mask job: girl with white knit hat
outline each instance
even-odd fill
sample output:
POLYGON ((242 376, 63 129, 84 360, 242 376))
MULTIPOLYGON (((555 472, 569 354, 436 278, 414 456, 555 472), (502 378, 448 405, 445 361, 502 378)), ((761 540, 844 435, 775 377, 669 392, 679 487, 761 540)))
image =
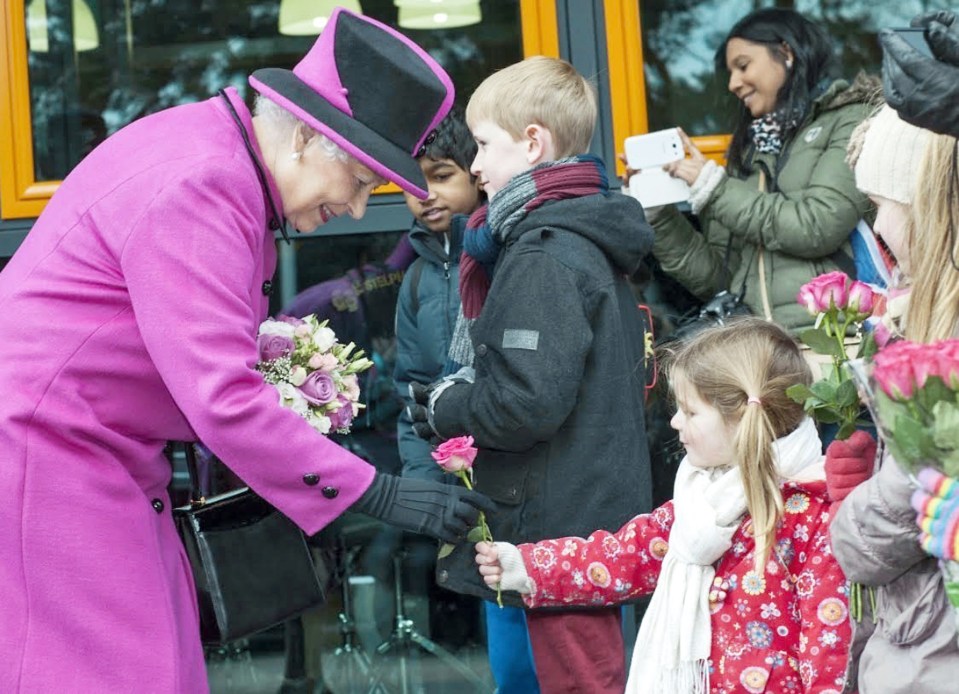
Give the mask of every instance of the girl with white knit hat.
MULTIPOLYGON (((858 445, 854 438, 833 443, 827 451, 826 473, 831 495, 836 502, 843 500, 829 529, 833 551, 849 580, 873 587, 875 610, 866 605, 859 622, 854 622, 849 679, 861 694, 955 691, 959 666, 956 623, 951 614, 937 562, 921 548, 915 513, 909 503, 915 487, 887 452, 873 477, 875 446, 858 445), (836 478, 836 447, 846 447, 842 478, 836 478)), ((900 285, 909 292, 890 302, 886 315, 895 319, 895 331, 914 341, 927 342, 954 336, 959 322, 959 273, 955 224, 959 221, 959 182, 956 178, 956 139, 931 133, 902 121, 887 105, 852 135, 849 161, 854 167, 857 187, 871 198, 878 208, 875 229, 895 254, 901 271, 900 285)), ((857 432, 853 437, 868 438, 866 432, 857 432)))

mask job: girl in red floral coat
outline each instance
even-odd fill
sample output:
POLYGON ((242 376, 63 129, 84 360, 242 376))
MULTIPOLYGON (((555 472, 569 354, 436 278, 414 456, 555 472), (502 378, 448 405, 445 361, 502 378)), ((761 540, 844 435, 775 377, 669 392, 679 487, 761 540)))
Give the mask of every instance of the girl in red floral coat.
POLYGON ((521 545, 478 543, 476 560, 488 586, 521 592, 528 608, 623 602, 651 592, 653 596, 637 637, 626 692, 630 694, 674 694, 792 692, 840 693, 843 689, 850 634, 845 578, 832 554, 828 537, 829 506, 825 488, 820 441, 814 425, 784 392, 791 384, 811 382, 811 374, 793 339, 778 327, 761 319, 745 319, 707 331, 680 347, 671 360, 671 382, 678 409, 671 422, 687 452, 677 474, 673 500, 650 513, 637 516, 616 532, 597 531, 585 540, 573 537, 521 545))

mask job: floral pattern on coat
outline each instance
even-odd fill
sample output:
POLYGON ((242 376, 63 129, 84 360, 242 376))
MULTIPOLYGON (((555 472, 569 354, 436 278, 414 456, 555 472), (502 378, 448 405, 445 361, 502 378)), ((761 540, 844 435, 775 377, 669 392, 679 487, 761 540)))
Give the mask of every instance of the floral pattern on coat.
MULTIPOLYGON (((784 515, 777 528, 775 549, 761 574, 754 571, 754 542, 751 519, 745 515, 733 537, 731 547, 716 565, 716 576, 708 597, 711 617, 710 691, 714 694, 786 692, 837 694, 843 690, 850 635, 846 580, 832 553, 828 532, 830 506, 823 482, 789 483, 783 485, 784 515)), ((648 514, 636 516, 616 532, 598 531, 586 538, 565 538, 519 545, 533 590, 523 598, 529 608, 575 604, 610 605, 651 593, 655 589, 674 518, 672 501, 648 514)))

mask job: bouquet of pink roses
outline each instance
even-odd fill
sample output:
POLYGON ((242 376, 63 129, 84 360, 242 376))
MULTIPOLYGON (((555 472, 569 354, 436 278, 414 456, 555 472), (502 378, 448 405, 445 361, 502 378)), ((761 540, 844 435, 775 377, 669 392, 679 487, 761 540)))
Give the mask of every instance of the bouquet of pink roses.
MULTIPOLYGON (((854 363, 853 369, 880 434, 896 461, 909 475, 916 487, 920 486, 918 480, 935 470, 952 478, 959 477, 959 340, 951 339, 929 344, 900 341, 892 343, 878 352, 870 363, 854 363)), ((959 621, 959 561, 941 558, 940 564, 947 595, 959 621)), ((935 510, 924 509, 930 516, 935 517, 935 510)))
MULTIPOLYGON (((462 436, 449 439, 438 445, 431 455, 440 467, 445 471, 457 475, 468 489, 473 489, 472 474, 472 467, 478 451, 473 445, 474 439, 470 436, 462 436)), ((474 543, 482 541, 493 542, 492 535, 487 523, 483 512, 480 511, 478 525, 468 533, 467 540, 474 543)), ((438 558, 442 558, 453 552, 454 546, 447 543, 440 548, 438 558)), ((497 588, 497 604, 502 607, 501 591, 497 588)))
POLYGON ((363 406, 359 401, 360 392, 358 374, 370 368, 373 364, 352 342, 346 345, 337 342, 335 333, 327 325, 327 321, 320 322, 312 313, 302 319, 286 316, 266 320, 260 325, 257 338, 259 360, 256 366, 266 381, 278 389, 281 404, 303 417, 320 433, 326 435, 332 432, 348 434, 354 418, 363 406))
MULTIPOLYGON (((802 332, 799 337, 812 351, 826 357, 821 378, 808 387, 802 384, 793 385, 785 392, 795 401, 803 404, 805 411, 814 419, 822 423, 840 425, 835 438, 841 440, 850 437, 859 421, 861 406, 855 385, 844 366, 850 361, 848 333, 853 325, 858 333, 863 322, 871 316, 877 296, 870 286, 862 282, 852 280, 842 272, 831 272, 817 277, 801 287, 797 300, 816 319, 815 326, 802 332)), ((857 357, 864 358, 872 355, 876 348, 872 333, 867 331, 859 344, 857 357)), ((821 375, 813 373, 814 378, 821 375)))
POLYGON ((870 388, 877 425, 897 462, 912 474, 925 467, 932 467, 951 477, 959 476, 959 340, 953 339, 929 344, 921 344, 904 341, 894 342, 874 355, 871 376, 878 388, 870 388))

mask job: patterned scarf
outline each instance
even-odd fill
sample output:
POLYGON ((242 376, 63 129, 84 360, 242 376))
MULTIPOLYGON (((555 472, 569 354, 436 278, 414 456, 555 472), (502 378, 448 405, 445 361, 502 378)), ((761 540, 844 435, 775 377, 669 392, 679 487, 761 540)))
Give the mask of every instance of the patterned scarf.
POLYGON ((775 111, 753 119, 749 126, 752 140, 758 152, 778 155, 782 150, 784 139, 784 131, 793 131, 799 123, 799 112, 795 112, 791 118, 783 118, 783 112, 775 111))
POLYGON ((472 214, 465 229, 460 267, 460 285, 461 307, 452 338, 446 372, 453 373, 463 366, 472 366, 473 352, 469 332, 470 325, 479 316, 488 293, 493 269, 502 245, 512 230, 530 212, 550 201, 609 193, 609 186, 605 166, 600 158, 587 154, 544 163, 515 176, 496 194, 488 205, 480 208, 472 214))

